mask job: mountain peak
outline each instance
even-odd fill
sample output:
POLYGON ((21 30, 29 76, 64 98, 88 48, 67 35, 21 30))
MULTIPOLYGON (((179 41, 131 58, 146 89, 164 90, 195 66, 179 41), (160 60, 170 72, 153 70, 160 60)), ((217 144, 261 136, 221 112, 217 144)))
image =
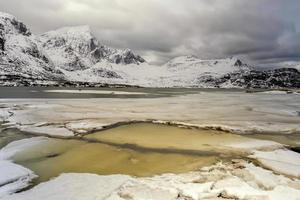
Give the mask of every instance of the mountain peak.
POLYGON ((4 18, 15 19, 15 16, 12 15, 7 13, 3 12, 0 11, 0 18, 4 18))
POLYGON ((180 56, 173 58, 166 63, 166 65, 179 64, 190 62, 197 60, 199 60, 199 58, 197 56, 193 55, 183 55, 185 56, 180 56))
POLYGON ((81 26, 73 26, 60 28, 52 31, 47 32, 43 34, 42 35, 42 36, 55 37, 64 37, 79 38, 88 40, 89 39, 93 38, 93 36, 90 27, 87 25, 83 25, 81 26))
POLYGON ((0 35, 9 34, 21 34, 27 36, 31 35, 31 33, 24 23, 18 20, 17 18, 10 14, 2 12, 0 12, 0 35))

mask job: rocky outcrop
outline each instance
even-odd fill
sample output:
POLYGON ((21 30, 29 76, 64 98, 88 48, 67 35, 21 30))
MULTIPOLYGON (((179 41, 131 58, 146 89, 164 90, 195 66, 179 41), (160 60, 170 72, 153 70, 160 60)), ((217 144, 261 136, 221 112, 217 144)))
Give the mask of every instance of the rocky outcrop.
POLYGON ((211 77, 202 77, 198 80, 201 82, 204 82, 208 84, 213 87, 228 87, 251 88, 300 88, 300 74, 297 69, 289 68, 282 68, 278 69, 263 71, 253 70, 242 73, 231 73, 227 74, 222 77, 215 79, 211 77))

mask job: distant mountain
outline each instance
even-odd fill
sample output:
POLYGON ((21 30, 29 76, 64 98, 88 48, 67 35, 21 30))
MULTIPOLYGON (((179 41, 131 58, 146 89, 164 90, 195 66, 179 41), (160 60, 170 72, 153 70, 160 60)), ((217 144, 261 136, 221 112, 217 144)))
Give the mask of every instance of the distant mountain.
POLYGON ((264 71, 258 71, 237 58, 232 58, 208 60, 200 59, 194 56, 181 56, 173 59, 161 66, 150 65, 140 56, 136 54, 129 49, 121 50, 108 47, 100 43, 93 35, 89 26, 67 27, 52 31, 39 35, 32 34, 26 25, 11 15, 0 12, 0 85, 69 85, 96 86, 104 84, 111 84, 134 85, 148 87, 206 87, 214 88, 218 87, 225 88, 270 88, 291 87, 300 88, 300 74, 298 70, 290 68, 286 68, 264 71))

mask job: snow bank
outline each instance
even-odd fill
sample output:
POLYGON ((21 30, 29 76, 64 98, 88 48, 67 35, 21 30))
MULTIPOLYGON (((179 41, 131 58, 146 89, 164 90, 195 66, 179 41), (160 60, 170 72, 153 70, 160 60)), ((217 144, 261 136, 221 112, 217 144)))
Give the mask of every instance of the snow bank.
POLYGON ((127 181, 131 180, 130 176, 121 175, 101 176, 93 174, 63 174, 58 177, 45 183, 42 183, 32 189, 28 191, 10 196, 5 200, 46 200, 50 199, 54 200, 87 200, 106 199, 112 192, 116 190, 127 181))

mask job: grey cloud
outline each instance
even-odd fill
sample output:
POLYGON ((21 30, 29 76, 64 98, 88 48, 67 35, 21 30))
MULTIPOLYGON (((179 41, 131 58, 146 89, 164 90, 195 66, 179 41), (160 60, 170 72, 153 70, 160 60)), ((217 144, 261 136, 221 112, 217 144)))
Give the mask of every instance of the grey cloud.
POLYGON ((15 15, 29 26, 35 32, 40 33, 64 26, 69 26, 89 24, 96 37, 102 42, 107 45, 120 48, 131 48, 146 57, 151 62, 163 62, 175 56, 189 54, 193 54, 203 58, 218 58, 232 56, 239 56, 257 64, 299 60, 300 54, 300 14, 297 9, 300 5, 300 0, 253 0, 249 1, 233 0, 145 0, 27 0, 0 0, 1 10, 15 15))

